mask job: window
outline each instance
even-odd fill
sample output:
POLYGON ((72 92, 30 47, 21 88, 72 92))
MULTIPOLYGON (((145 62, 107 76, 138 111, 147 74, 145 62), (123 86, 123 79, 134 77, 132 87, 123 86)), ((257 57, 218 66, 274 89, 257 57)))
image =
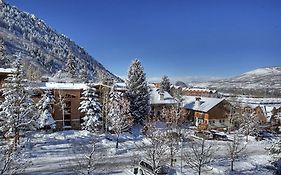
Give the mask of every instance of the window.
POLYGON ((71 127, 71 121, 64 121, 64 126, 67 127, 71 127))

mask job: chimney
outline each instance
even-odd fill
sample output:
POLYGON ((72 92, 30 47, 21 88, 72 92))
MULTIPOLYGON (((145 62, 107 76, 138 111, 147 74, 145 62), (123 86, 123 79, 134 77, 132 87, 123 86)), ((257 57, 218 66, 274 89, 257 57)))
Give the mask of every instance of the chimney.
MULTIPOLYGON (((41 80, 41 82, 49 82, 49 78, 47 77, 42 77, 41 80)), ((1 1, 2 0, 0 0, 0 1, 1 1)))
POLYGON ((158 100, 162 100, 160 101, 164 100, 164 92, 159 92, 159 97, 160 99, 158 100))
POLYGON ((199 109, 200 107, 200 102, 201 98, 199 97, 195 97, 196 101, 195 99, 194 109, 199 109))

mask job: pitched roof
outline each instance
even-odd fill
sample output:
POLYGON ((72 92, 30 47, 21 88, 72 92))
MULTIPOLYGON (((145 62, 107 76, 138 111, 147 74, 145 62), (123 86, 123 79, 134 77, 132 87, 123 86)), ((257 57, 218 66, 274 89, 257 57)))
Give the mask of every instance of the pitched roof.
POLYGON ((150 90, 150 104, 176 104, 177 102, 168 92, 164 91, 163 95, 163 99, 160 95, 162 93, 160 93, 158 88, 155 88, 151 87, 150 90))
POLYGON ((198 111, 207 112, 217 105, 218 104, 224 100, 223 98, 218 98, 200 97, 200 104, 197 108, 195 105, 195 102, 197 97, 193 96, 183 96, 183 98, 182 107, 184 108, 198 111))

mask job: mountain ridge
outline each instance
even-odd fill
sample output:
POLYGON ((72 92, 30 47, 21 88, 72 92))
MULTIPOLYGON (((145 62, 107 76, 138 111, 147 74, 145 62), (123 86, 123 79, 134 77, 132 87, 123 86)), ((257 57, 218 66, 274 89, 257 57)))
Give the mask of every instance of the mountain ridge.
POLYGON ((198 83, 194 83, 193 86, 210 88, 217 89, 222 92, 231 93, 235 93, 247 95, 260 96, 281 97, 281 66, 270 66, 272 67, 267 67, 259 68, 249 71, 246 72, 238 76, 223 79, 217 80, 198 83))
POLYGON ((79 75, 82 68, 85 67, 86 69, 88 79, 96 81, 100 81, 106 79, 112 79, 117 82, 123 80, 113 74, 109 71, 99 62, 86 52, 85 49, 78 45, 64 34, 60 34, 54 29, 49 26, 42 20, 38 18, 33 14, 19 10, 17 7, 10 5, 0 0, 0 36, 3 40, 6 48, 6 53, 9 60, 15 60, 14 55, 21 55, 25 63, 25 68, 28 72, 32 70, 43 75, 53 76, 60 70, 64 69, 69 55, 73 55, 76 64, 76 74, 79 75))

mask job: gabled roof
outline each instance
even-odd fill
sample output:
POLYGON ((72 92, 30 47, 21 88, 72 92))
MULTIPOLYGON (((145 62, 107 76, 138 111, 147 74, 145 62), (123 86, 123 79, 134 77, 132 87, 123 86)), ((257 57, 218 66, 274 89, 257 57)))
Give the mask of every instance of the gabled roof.
POLYGON ((177 102, 168 92, 164 91, 163 95, 163 99, 162 96, 160 99, 160 94, 161 94, 158 88, 150 88, 150 104, 176 104, 177 102))
POLYGON ((197 97, 193 96, 183 96, 183 98, 182 107, 188 109, 197 111, 206 112, 207 112, 220 103, 225 99, 222 98, 218 98, 200 97, 200 105, 197 109, 195 106, 195 102, 197 97))

